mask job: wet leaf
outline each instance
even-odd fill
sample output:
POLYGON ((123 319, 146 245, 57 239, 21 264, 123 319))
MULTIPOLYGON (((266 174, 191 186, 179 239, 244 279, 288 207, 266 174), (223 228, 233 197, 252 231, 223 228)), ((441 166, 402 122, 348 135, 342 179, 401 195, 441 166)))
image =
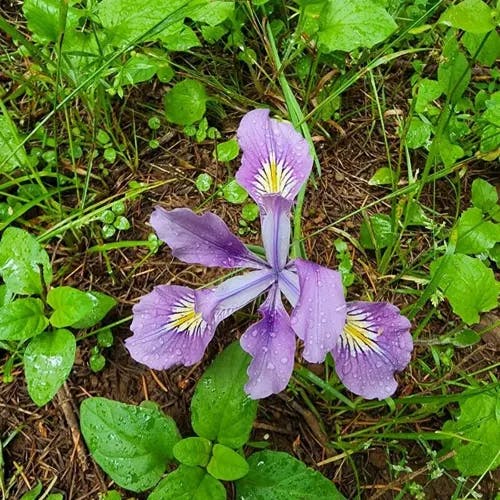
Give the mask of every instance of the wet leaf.
POLYGON ((157 409, 130 405, 102 398, 89 398, 82 403, 80 420, 82 433, 92 456, 108 475, 120 486, 135 492, 143 491, 152 487, 157 483, 165 471, 168 464, 173 458, 172 448, 180 438, 175 422, 157 409))
POLYGON ((225 162, 231 161, 237 157, 239 153, 239 147, 238 143, 236 139, 232 139, 224 142, 218 143, 214 155, 214 156, 218 161, 225 162))
POLYGON ((210 455, 212 450, 212 443, 207 439, 200 437, 191 437, 180 440, 174 447, 173 450, 174 457, 183 464, 190 466, 199 466, 206 467, 210 459, 210 455))
POLYGON ((475 179, 472 184, 471 192, 472 194, 472 204, 476 207, 480 209, 484 212, 490 211, 492 209, 497 205, 498 201, 498 194, 496 189, 493 185, 486 181, 482 179, 475 179))
POLYGON ((47 296, 47 302, 54 310, 50 318, 51 324, 58 328, 70 326, 82 321, 91 313, 94 306, 94 302, 91 296, 84 292, 68 286, 64 286, 51 289, 47 296))
POLYGON ((237 497, 247 500, 282 499, 292 500, 319 499, 340 500, 344 498, 331 481, 318 472, 308 467, 303 463, 285 452, 261 451, 251 455, 248 460, 250 468, 249 473, 243 478, 236 482, 237 497))
POLYGON ((165 94, 164 101, 167 119, 171 122, 180 125, 190 125, 202 119, 205 113, 207 97, 205 90, 202 84, 193 80, 186 79, 178 83, 169 91, 165 94))
POLYGON ((249 364, 250 358, 241 348, 238 342, 234 342, 220 354, 204 374, 197 384, 191 405, 193 428, 198 435, 225 445, 232 448, 237 448, 243 445, 248 440, 256 414, 257 406, 257 401, 251 399, 244 391, 244 386, 248 378, 246 371, 249 364))
POLYGON ((248 198, 248 194, 243 187, 241 187, 234 179, 226 183, 223 187, 223 195, 226 200, 231 203, 236 204, 240 204, 244 202, 248 198))
POLYGON ((207 470, 211 475, 217 479, 228 481, 233 481, 243 477, 249 472, 249 466, 247 462, 243 457, 233 450, 221 444, 215 444, 212 451, 212 456, 207 466, 207 470))
POLYGON ((23 358, 25 374, 29 393, 31 398, 38 406, 42 406, 51 400, 68 377, 74 363, 76 350, 76 341, 74 335, 68 330, 61 329, 35 337, 27 346, 23 358))
POLYGON ((439 22, 455 28, 461 29, 467 32, 478 34, 485 33, 496 28, 493 16, 493 11, 486 3, 481 0, 465 0, 449 7, 440 17, 439 22))
POLYGON ((3 340, 15 341, 24 340, 38 335, 45 330, 48 325, 48 319, 45 317, 43 303, 40 299, 30 298, 20 298, 0 307, 0 339, 3 340))

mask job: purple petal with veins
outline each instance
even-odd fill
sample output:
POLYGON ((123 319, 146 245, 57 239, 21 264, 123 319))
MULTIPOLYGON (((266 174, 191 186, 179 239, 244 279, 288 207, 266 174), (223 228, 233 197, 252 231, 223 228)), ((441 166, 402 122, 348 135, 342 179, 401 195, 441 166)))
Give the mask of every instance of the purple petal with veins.
POLYGON ((403 370, 410 362, 413 343, 410 331, 411 325, 407 318, 402 315, 397 307, 391 304, 382 302, 364 302, 358 301, 347 304, 347 321, 337 344, 332 352, 335 362, 336 371, 341 380, 350 391, 367 399, 383 399, 393 394, 397 388, 397 383, 394 377, 394 372, 403 370))
POLYGON ((269 118, 269 109, 256 109, 246 114, 241 121, 238 131, 238 141, 243 152, 242 163, 236 175, 236 179, 249 193, 258 204, 262 206, 262 197, 269 194, 277 194, 289 200, 293 201, 310 174, 313 162, 307 141, 299 134, 289 122, 280 121, 269 118))
POLYGON ((134 334, 125 340, 125 344, 133 359, 151 368, 159 370, 178 365, 190 366, 201 360, 208 344, 213 336, 217 323, 213 321, 210 326, 204 321, 201 314, 197 309, 197 302, 208 292, 203 290, 195 291, 187 287, 172 285, 162 285, 154 288, 152 292, 142 297, 139 302, 133 308, 133 320, 130 328, 134 334))
POLYGON ((257 268, 267 267, 265 261, 250 252, 240 240, 230 232, 225 223, 216 214, 208 213, 199 216, 189 209, 181 208, 169 211, 157 206, 151 217, 151 223, 159 238, 166 243, 172 250, 173 255, 184 262, 228 268, 242 267, 257 268))
POLYGON ((293 370, 295 347, 295 335, 290 323, 290 319, 282 304, 277 287, 273 287, 259 310, 263 318, 258 322, 250 326, 241 339, 241 347, 253 357, 247 372, 249 376, 249 380, 245 387, 245 391, 254 399, 260 399, 280 392, 286 388, 293 370))
POLYGON ((346 307, 340 274, 327 268, 306 260, 296 259, 294 263, 299 279, 300 293, 298 301, 292 312, 292 326, 296 333, 304 342, 303 357, 308 361, 315 363, 323 362, 327 353, 333 349, 342 331, 346 317, 346 307))

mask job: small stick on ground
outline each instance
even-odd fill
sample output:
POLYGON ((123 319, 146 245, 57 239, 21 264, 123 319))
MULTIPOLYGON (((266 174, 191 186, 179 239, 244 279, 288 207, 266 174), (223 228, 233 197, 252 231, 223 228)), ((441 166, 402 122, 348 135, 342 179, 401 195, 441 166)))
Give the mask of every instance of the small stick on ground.
POLYGON ((78 422, 74 410, 72 397, 66 383, 65 383, 57 393, 57 400, 62 410, 70 430, 73 442, 75 447, 82 471, 86 471, 88 468, 87 457, 86 452, 82 443, 81 435, 78 422))

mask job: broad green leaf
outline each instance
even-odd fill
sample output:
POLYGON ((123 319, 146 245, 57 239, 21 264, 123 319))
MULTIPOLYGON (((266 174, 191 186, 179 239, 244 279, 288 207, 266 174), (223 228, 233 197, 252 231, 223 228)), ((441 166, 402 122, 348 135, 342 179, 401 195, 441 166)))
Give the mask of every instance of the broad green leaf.
POLYGON ((39 335, 33 339, 26 348, 23 360, 28 392, 31 398, 38 406, 42 406, 51 400, 68 377, 74 363, 76 350, 76 341, 74 336, 69 330, 61 329, 39 335))
POLYGON ((495 25, 493 15, 493 11, 486 3, 481 0, 465 0, 457 4, 450 6, 440 17, 439 22, 455 28, 461 29, 467 32, 478 34, 485 33, 494 29, 495 25))
POLYGON ((428 142, 430 138, 432 131, 432 126, 416 117, 413 117, 410 122, 406 135, 406 145, 411 149, 416 149, 425 146, 428 142))
POLYGON ((56 42, 60 34, 66 29, 68 32, 77 26, 81 11, 72 7, 68 8, 65 26, 60 26, 61 4, 61 0, 25 0, 22 5, 23 11, 27 21, 28 27, 33 34, 35 39, 40 42, 56 42))
POLYGON ((94 459, 113 480, 120 486, 135 492, 143 491, 152 487, 157 483, 165 471, 168 464, 173 458, 172 448, 180 438, 175 422, 156 408, 148 408, 126 404, 102 398, 90 398, 82 402, 80 414, 80 423, 83 436, 94 459))
POLYGON ((0 286, 0 307, 5 305, 12 301, 13 295, 4 283, 0 286))
POLYGON ((435 276, 442 263, 444 267, 440 270, 437 286, 441 289, 451 305, 454 312, 463 319, 465 323, 470 324, 479 322, 479 313, 494 309, 498 304, 498 295, 500 291, 500 283, 496 281, 492 270, 485 265, 480 259, 461 254, 453 254, 445 261, 446 257, 442 257, 431 263, 430 267, 431 277, 435 276))
POLYGON ((238 143, 236 139, 231 139, 224 142, 219 143, 216 148, 214 152, 214 157, 218 160, 222 162, 226 162, 230 161, 234 159, 238 156, 239 152, 239 147, 238 143))
POLYGON ((43 274, 44 283, 49 284, 52 279, 52 271, 49 256, 32 235, 21 229, 12 227, 8 227, 3 233, 0 243, 0 274, 8 288, 13 293, 24 295, 42 294, 43 290, 41 275, 43 274))
POLYGON ((72 328, 89 328, 100 322, 116 304, 118 302, 112 297, 100 292, 91 291, 93 292, 85 292, 86 296, 92 301, 92 307, 90 311, 86 316, 71 324, 72 328))
POLYGON ((158 485, 148 497, 148 500, 226 500, 226 491, 222 483, 208 474, 204 470, 199 467, 190 467, 186 465, 182 465, 176 470, 168 474, 158 485))
POLYGON ((60 328, 74 325, 76 322, 84 321, 91 312, 94 306, 94 302, 91 297, 84 292, 71 287, 64 286, 62 287, 52 288, 47 295, 47 302, 54 310, 49 320, 53 326, 60 328))
POLYGON ((443 162, 446 167, 450 167, 455 164, 456 161, 461 158, 465 155, 464 151, 459 145, 451 143, 449 139, 444 135, 434 137, 434 141, 437 141, 437 148, 440 156, 443 162))
POLYGON ((339 50, 349 52, 360 47, 370 48, 376 44, 383 41, 396 30, 397 26, 393 19, 379 3, 369 0, 351 0, 347 2, 343 0, 327 0, 319 18, 319 30, 318 34, 320 47, 324 50, 329 51, 339 50))
POLYGON ((233 15, 235 2, 226 0, 209 0, 209 1, 193 10, 193 12, 188 16, 195 21, 208 24, 210 26, 215 26, 221 23, 233 15))
POLYGON ((285 452, 261 451, 251 455, 248 460, 250 467, 249 473, 243 478, 236 482, 237 497, 247 500, 316 500, 321 499, 340 500, 344 498, 331 481, 318 472, 308 467, 303 463, 285 452))
POLYGON ((448 442, 448 447, 457 453, 453 461, 457 469, 465 476, 479 476, 490 470, 495 470, 500 464, 500 420, 499 416, 500 400, 500 392, 497 390, 472 396, 460 402, 460 414, 456 420, 450 420, 444 423, 443 432, 453 434, 453 438, 448 442))
POLYGON ((375 173, 368 182, 369 185, 392 185, 395 178, 395 172, 391 168, 387 167, 380 167, 375 173))
POLYGON ((0 172, 10 172, 15 169, 20 168, 25 169, 28 165, 28 158, 20 137, 16 126, 10 117, 6 108, 2 104, 0 107, 0 172))
POLYGON ((120 84, 124 85, 131 84, 135 84, 146 81, 151 80, 157 71, 157 65, 155 59, 144 54, 133 54, 125 63, 120 70, 118 77, 120 84))
POLYGON ((193 80, 186 79, 173 86, 165 95, 164 101, 167 119, 171 122, 180 125, 190 125, 202 119, 205 113, 207 97, 205 90, 202 84, 193 80))
POLYGON ((391 243, 393 236, 393 231, 391 219, 388 215, 382 214, 376 214, 363 221, 361 225, 359 241, 364 248, 369 249, 382 249, 386 247, 391 243))
MULTIPOLYGON (((497 127, 500 127, 500 91, 499 91, 492 94, 490 98, 486 102, 486 109, 483 114, 482 118, 497 127)), ((496 132, 500 133, 500 129, 496 132)))
POLYGON ((198 383, 191 403, 192 419, 192 427, 197 434, 210 440, 218 442, 232 448, 237 448, 244 445, 249 437, 256 414, 257 406, 257 401, 251 399, 244 391, 244 386, 248 379, 246 371, 249 364, 250 358, 241 348, 238 342, 234 342, 220 354, 204 374, 198 383))
POLYGON ((472 204, 476 207, 480 209, 484 212, 486 212, 492 209, 497 205, 498 201, 498 194, 495 186, 483 179, 478 178, 473 181, 471 191, 472 200, 472 204))
POLYGON ((235 451, 221 444, 215 444, 212 451, 212 456, 207 466, 207 471, 214 477, 221 480, 232 481, 242 478, 249 472, 249 465, 245 459, 235 451))
POLYGON ((473 207, 463 212, 458 222, 457 231, 458 229, 458 238, 456 246, 456 252, 467 254, 478 254, 484 252, 494 247, 496 243, 500 242, 500 224, 484 220, 483 213, 479 208, 473 207))
POLYGON ((30 298, 20 298, 0 307, 0 339, 12 341, 24 340, 40 334, 48 326, 48 319, 44 316, 43 303, 40 299, 30 298))
POLYGON ((422 113, 426 111, 429 104, 433 101, 439 98, 443 92, 441 85, 438 81, 427 79, 422 79, 417 85, 417 92, 415 105, 415 109, 418 113, 422 113))
POLYGON ((171 33, 170 29, 160 35, 159 37, 163 42, 166 48, 170 51, 186 51, 192 48, 202 46, 196 34, 192 28, 181 23, 179 30, 175 33, 171 33))
POLYGON ((207 439, 200 437, 188 437, 177 442, 173 449, 173 456, 181 463, 190 466, 199 466, 206 467, 210 459, 210 455, 212 450, 212 443, 207 439))
POLYGON ((424 211, 423 207, 415 200, 411 200, 407 209, 408 210, 407 221, 408 226, 423 226, 429 228, 433 227, 433 221, 428 217, 424 211))
POLYGON ((496 31, 492 31, 487 34, 481 34, 465 33, 461 39, 462 42, 471 56, 475 56, 478 62, 486 66, 490 67, 494 65, 496 60, 500 57, 500 36, 496 31), (483 42, 486 37, 486 40, 483 42))
POLYGON ((146 2, 139 2, 135 0, 103 0, 97 4, 97 15, 108 37, 108 42, 115 46, 121 46, 126 45, 136 40, 140 37, 142 42, 155 40, 166 33, 173 35, 182 29, 182 21, 197 5, 206 3, 206 0, 153 0, 146 2))
POLYGON ((195 184, 198 190, 203 193, 209 191, 213 183, 213 179, 210 175, 205 173, 200 173, 202 174, 199 174, 195 181, 195 184))
POLYGON ((122 496, 121 495, 118 491, 114 490, 109 490, 104 494, 100 500, 122 500, 122 496))
POLYGON ((231 203, 236 204, 240 204, 246 201, 248 194, 243 187, 239 185, 235 179, 233 179, 227 183, 223 187, 223 195, 226 200, 231 203))
POLYGON ((473 345, 477 343, 481 340, 481 336, 473 330, 469 329, 465 329, 458 332, 449 339, 452 344, 457 347, 467 347, 473 345))
POLYGON ((455 38, 451 38, 445 45, 443 49, 443 57, 444 61, 438 66, 438 81, 445 94, 450 98, 451 102, 456 103, 464 93, 468 86, 471 76, 471 71, 466 56, 459 50, 457 42, 455 38))

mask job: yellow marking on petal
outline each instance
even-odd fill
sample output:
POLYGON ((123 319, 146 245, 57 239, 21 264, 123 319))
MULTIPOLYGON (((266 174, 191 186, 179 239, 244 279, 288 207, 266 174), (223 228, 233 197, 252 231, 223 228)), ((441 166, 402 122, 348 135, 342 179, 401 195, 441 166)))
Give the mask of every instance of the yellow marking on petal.
POLYGON ((271 161, 270 164, 269 186, 269 190, 271 193, 275 193, 279 192, 280 188, 280 184, 278 175, 277 166, 275 162, 276 161, 271 161))
POLYGON ((370 323, 366 321, 355 319, 351 315, 347 315, 347 320, 344 326, 343 335, 344 339, 351 351, 355 353, 370 350, 379 353, 381 352, 380 348, 375 340, 378 335, 370 329, 370 323))
POLYGON ((194 304, 183 304, 176 307, 175 310, 176 312, 170 316, 170 319, 167 325, 168 329, 175 329, 180 332, 187 331, 191 334, 194 333, 203 321, 201 313, 195 311, 194 304))
POLYGON ((359 343, 366 345, 366 346, 371 348, 376 344, 366 336, 364 328, 358 324, 356 320, 350 320, 348 319, 344 327, 344 332, 349 336, 354 339, 359 343))

